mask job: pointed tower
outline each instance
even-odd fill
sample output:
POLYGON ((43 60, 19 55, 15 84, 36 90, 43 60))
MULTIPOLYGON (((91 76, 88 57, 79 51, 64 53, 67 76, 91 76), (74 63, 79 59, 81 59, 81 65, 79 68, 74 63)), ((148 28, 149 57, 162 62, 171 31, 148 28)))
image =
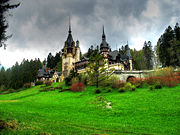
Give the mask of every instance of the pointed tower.
POLYGON ((100 54, 103 54, 104 56, 104 58, 108 59, 109 51, 109 45, 106 41, 106 38, 104 30, 104 24, 103 26, 103 30, 102 39, 102 43, 100 45, 100 54))
POLYGON ((76 62, 79 61, 80 61, 80 52, 79 41, 77 39, 76 44, 76 55, 75 56, 76 62))
POLYGON ((63 54, 62 52, 62 73, 64 78, 68 76, 70 72, 70 70, 74 68, 74 64, 76 61, 76 57, 75 59, 76 54, 76 50, 75 41, 74 43, 73 38, 71 33, 72 31, 71 32, 71 27, 70 18, 69 21, 69 28, 68 35, 67 39, 64 44, 64 48, 62 50, 63 54))

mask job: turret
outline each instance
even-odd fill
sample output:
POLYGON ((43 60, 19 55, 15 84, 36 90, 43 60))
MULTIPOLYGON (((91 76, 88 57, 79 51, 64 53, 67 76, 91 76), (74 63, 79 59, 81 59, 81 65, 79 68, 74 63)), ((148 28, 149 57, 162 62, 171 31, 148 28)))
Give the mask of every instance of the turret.
POLYGON ((104 55, 104 58, 108 59, 109 51, 109 45, 106 41, 106 38, 104 30, 104 26, 103 25, 103 30, 102 39, 102 43, 100 45, 100 53, 104 55))
POLYGON ((79 41, 77 39, 76 44, 76 55, 75 56, 76 62, 79 61, 80 61, 80 52, 79 41))

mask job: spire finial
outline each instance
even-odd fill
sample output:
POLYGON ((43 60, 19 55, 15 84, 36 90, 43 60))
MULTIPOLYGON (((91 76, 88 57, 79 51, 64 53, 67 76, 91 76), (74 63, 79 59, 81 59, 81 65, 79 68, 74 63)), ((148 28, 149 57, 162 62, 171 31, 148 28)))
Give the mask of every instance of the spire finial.
POLYGON ((104 24, 103 27, 103 35, 105 35, 104 32, 104 24))
POLYGON ((106 39, 104 29, 104 24, 103 26, 103 30, 102 39, 105 40, 106 40, 105 37, 106 39))
POLYGON ((71 25, 70 18, 70 14, 69 16, 69 33, 71 33, 71 25))

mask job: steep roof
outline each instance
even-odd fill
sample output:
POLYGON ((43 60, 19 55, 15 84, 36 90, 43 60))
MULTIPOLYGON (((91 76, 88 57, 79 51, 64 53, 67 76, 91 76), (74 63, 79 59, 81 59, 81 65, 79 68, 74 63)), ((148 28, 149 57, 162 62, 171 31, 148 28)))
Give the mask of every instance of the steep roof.
POLYGON ((74 43, 73 38, 71 32, 71 26, 69 21, 69 29, 68 34, 69 32, 67 39, 65 43, 66 43, 67 47, 72 47, 73 45, 73 41, 74 43))
POLYGON ((115 50, 110 52, 109 51, 109 56, 110 56, 112 60, 116 60, 116 58, 119 54, 119 51, 115 50))
POLYGON ((103 48, 109 48, 109 44, 106 42, 106 38, 104 30, 104 25, 103 28, 103 32, 102 37, 102 41, 100 45, 100 49, 103 48))

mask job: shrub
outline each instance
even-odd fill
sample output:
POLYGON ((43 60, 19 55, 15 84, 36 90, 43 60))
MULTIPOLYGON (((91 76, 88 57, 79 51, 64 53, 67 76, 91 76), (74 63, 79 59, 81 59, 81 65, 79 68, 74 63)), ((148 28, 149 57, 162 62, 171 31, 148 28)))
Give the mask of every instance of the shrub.
POLYGON ((179 84, 180 82, 180 76, 176 76, 176 80, 177 80, 179 84))
POLYGON ((80 74, 76 72, 78 71, 74 69, 72 69, 69 74, 65 79, 65 84, 69 86, 72 85, 72 81, 71 83, 72 78, 80 76, 78 75, 80 74))
POLYGON ((101 90, 100 89, 96 89, 95 92, 97 94, 101 93, 101 90))
POLYGON ((136 86, 134 85, 132 85, 131 88, 132 91, 136 91, 136 86))
POLYGON ((151 86, 148 88, 151 90, 153 90, 153 87, 151 86))
POLYGON ((136 84, 136 86, 135 84, 136 88, 142 88, 143 85, 141 84, 136 84))
POLYGON ((5 85, 1 85, 0 88, 0 92, 2 92, 6 90, 6 89, 5 85))
POLYGON ((140 78, 133 78, 128 81, 131 82, 131 84, 135 85, 137 88, 140 88, 144 85, 145 81, 144 79, 140 78))
POLYGON ((79 82, 84 84, 87 85, 88 81, 88 76, 84 74, 79 74, 78 79, 79 77, 79 82))
POLYGON ((66 77, 64 80, 66 85, 68 86, 72 85, 71 81, 71 77, 66 77))
POLYGON ((52 85, 52 81, 46 80, 45 83, 46 86, 48 86, 52 85))
POLYGON ((62 87, 58 87, 60 86, 54 88, 57 89, 62 90, 62 87))
POLYGON ((43 83, 43 81, 39 81, 41 80, 35 82, 35 86, 40 85, 44 84, 43 83))
POLYGON ((12 93, 16 91, 13 89, 8 89, 8 93, 12 93))
POLYGON ((122 88, 119 88, 119 92, 125 92, 125 88, 124 87, 120 87, 122 88))
POLYGON ((132 88, 132 86, 130 82, 127 82, 124 87, 126 90, 131 90, 132 88))
POLYGON ((83 91, 85 87, 86 86, 82 83, 77 83, 72 85, 71 84, 70 90, 74 92, 76 92, 83 91))
POLYGON ((157 84, 153 87, 156 89, 161 89, 162 87, 162 85, 161 84, 157 84))
POLYGON ((157 77, 151 76, 146 78, 145 77, 145 82, 150 85, 153 85, 157 83, 157 81, 158 83, 161 77, 157 77))
POLYGON ((31 87, 31 83, 25 83, 24 86, 24 88, 30 88, 31 87))
POLYGON ((107 93, 113 92, 112 91, 112 89, 110 87, 107 91, 107 93))
POLYGON ((55 91, 55 88, 51 87, 49 88, 44 88, 38 91, 42 92, 55 91))
POLYGON ((152 73, 154 74, 151 76, 168 76, 166 75, 170 74, 174 72, 174 68, 172 67, 168 67, 160 69, 159 69, 152 73))
POLYGON ((117 89, 121 87, 124 87, 125 86, 125 82, 120 80, 116 80, 112 82, 112 88, 117 89))
POLYGON ((178 80, 174 77, 168 77, 164 78, 162 83, 163 83, 164 86, 170 87, 174 87, 178 85, 178 80))
POLYGON ((79 83, 79 78, 77 77, 73 77, 71 80, 71 84, 74 84, 79 83))
POLYGON ((18 125, 17 121, 15 120, 11 120, 7 122, 3 120, 0 120, 0 131, 2 131, 4 129, 17 129, 18 125))

